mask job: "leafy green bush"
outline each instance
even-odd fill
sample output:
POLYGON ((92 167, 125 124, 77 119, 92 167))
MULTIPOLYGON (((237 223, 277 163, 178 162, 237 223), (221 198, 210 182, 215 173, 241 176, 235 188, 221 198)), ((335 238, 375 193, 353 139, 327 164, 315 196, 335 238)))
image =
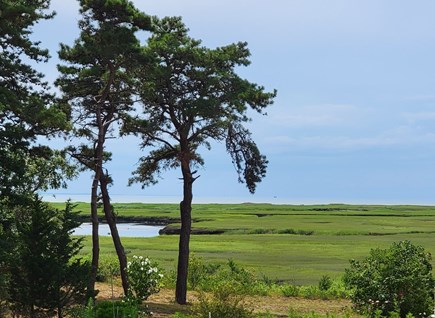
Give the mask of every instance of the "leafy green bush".
POLYGON ((148 299, 149 296, 159 291, 161 286, 161 282, 163 275, 157 265, 151 262, 149 258, 145 258, 142 256, 138 256, 134 255, 132 261, 129 261, 127 267, 127 273, 129 278, 131 293, 138 301, 142 301, 148 299))
POLYGON ((241 266, 232 260, 229 260, 225 266, 210 264, 204 265, 199 257, 193 264, 195 265, 188 271, 194 275, 189 280, 191 286, 195 286, 196 290, 211 291, 218 285, 231 285, 234 290, 239 294, 260 295, 267 295, 271 288, 270 282, 264 279, 262 280, 257 279, 253 273, 247 269, 241 266))
POLYGON ((201 257, 200 259, 193 254, 195 253, 191 253, 189 257, 189 263, 188 280, 188 284, 190 288, 194 290, 198 287, 199 283, 204 277, 205 271, 205 267, 201 257))
POLYGON ((323 275, 319 281, 319 282, 318 286, 320 290, 325 291, 329 290, 331 288, 332 284, 333 283, 331 277, 327 275, 323 275))
MULTIPOLYGON (((99 267, 98 269, 96 278, 98 282, 108 282, 116 276, 120 276, 120 273, 119 262, 116 256, 100 256, 99 263, 99 267)), ((89 259, 90 261, 90 256, 89 259)))
POLYGON ((244 297, 237 293, 237 290, 235 290, 233 285, 226 283, 228 284, 220 284, 208 295, 201 293, 200 294, 198 303, 193 306, 193 314, 195 318, 208 318, 211 312, 212 317, 227 318, 255 318, 254 314, 249 310, 244 307, 242 301, 244 297))
POLYGON ((289 284, 288 284, 281 286, 281 292, 283 296, 288 297, 296 297, 300 295, 300 288, 297 286, 289 284))
POLYGON ((72 318, 139 318, 148 316, 147 312, 140 311, 139 307, 138 302, 134 301, 103 301, 98 303, 94 306, 92 299, 90 298, 87 306, 76 306, 69 309, 67 313, 67 317, 72 318))
POLYGON ((377 311, 386 316, 391 312, 398 312, 402 318, 410 313, 417 317, 427 315, 433 307, 432 293, 434 285, 432 274, 431 258, 430 254, 425 252, 423 247, 414 245, 408 241, 402 241, 398 243, 393 243, 389 249, 372 249, 369 256, 362 261, 350 260, 350 269, 346 269, 344 280, 347 286, 353 290, 351 297, 354 304, 360 311, 373 317, 377 311))
POLYGON ((129 302, 115 301, 116 302, 108 301, 104 301, 96 304, 94 311, 95 315, 94 317, 97 318, 136 318, 140 317, 140 315, 137 303, 133 302, 129 302))

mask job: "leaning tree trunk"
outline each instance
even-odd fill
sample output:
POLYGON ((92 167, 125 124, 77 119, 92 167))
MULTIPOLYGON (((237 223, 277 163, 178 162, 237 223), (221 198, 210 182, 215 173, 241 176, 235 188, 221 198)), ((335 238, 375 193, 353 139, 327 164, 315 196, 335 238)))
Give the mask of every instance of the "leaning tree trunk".
POLYGON ((98 213, 98 181, 99 177, 98 172, 96 170, 92 184, 91 195, 91 211, 92 233, 92 252, 91 271, 89 280, 88 285, 87 297, 93 298, 96 296, 95 291, 95 286, 98 268, 99 266, 99 250, 100 252, 99 243, 99 235, 98 230, 99 226, 98 213))
POLYGON ((103 206, 106 220, 109 225, 113 241, 117 254, 119 262, 122 284, 125 296, 129 296, 129 285, 126 268, 127 268, 127 258, 117 229, 116 222, 116 217, 114 213, 113 214, 113 209, 111 204, 107 186, 108 184, 106 176, 102 173, 100 180, 100 187, 102 195, 103 202, 103 206))
POLYGON ((187 281, 188 275, 189 253, 189 247, 191 228, 191 207, 193 195, 192 189, 192 185, 195 179, 194 179, 191 171, 189 162, 182 162, 181 166, 183 177, 183 201, 180 202, 181 225, 179 243, 179 249, 177 273, 176 290, 176 302, 183 305, 187 303, 187 281))

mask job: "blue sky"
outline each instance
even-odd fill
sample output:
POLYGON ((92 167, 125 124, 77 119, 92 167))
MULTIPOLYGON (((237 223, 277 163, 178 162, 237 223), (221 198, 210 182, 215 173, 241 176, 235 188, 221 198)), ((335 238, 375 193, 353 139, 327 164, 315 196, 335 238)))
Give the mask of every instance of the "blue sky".
MULTIPOLYGON (((191 36, 202 40, 205 46, 216 47, 239 41, 247 41, 252 54, 250 67, 240 69, 241 76, 263 85, 269 90, 276 88, 279 94, 265 117, 253 114, 253 121, 250 127, 260 148, 270 160, 267 178, 259 185, 255 195, 250 195, 244 185, 237 183, 237 177, 223 144, 215 144, 210 152, 204 151, 206 165, 200 169, 201 177, 194 183, 194 202, 209 202, 333 203, 435 204, 435 18, 435 2, 427 0, 415 2, 396 0, 316 0, 228 1, 172 0, 146 1, 134 0, 135 6, 147 13, 160 16, 181 16, 191 31, 191 36)), ((113 152, 113 161, 109 167, 116 182, 111 189, 113 200, 176 202, 181 198, 181 183, 178 171, 164 173, 160 184, 142 190, 139 186, 127 187, 127 181, 141 154, 133 137, 110 141, 107 149, 113 152)), ((78 34, 78 3, 74 0, 52 0, 52 8, 58 13, 54 20, 36 26, 34 37, 50 50, 53 57, 48 65, 38 66, 51 82, 57 77, 56 56, 59 42, 71 44, 78 34)), ((58 198, 64 198, 60 194, 89 196, 90 175, 83 175, 69 185, 69 190, 56 191, 58 198)))

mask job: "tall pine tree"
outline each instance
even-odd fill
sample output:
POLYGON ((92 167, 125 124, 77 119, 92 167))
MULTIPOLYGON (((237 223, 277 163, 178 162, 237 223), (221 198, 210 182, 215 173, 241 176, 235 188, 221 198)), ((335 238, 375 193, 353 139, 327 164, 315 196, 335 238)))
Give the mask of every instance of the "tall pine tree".
POLYGON ((265 175, 267 163, 265 156, 261 154, 247 129, 242 124, 250 120, 247 114, 249 108, 261 114, 272 102, 277 92, 265 92, 264 88, 241 78, 236 73, 236 67, 249 65, 249 52, 246 43, 238 43, 214 49, 203 47, 200 41, 190 38, 186 27, 179 18, 165 18, 157 23, 153 34, 148 43, 147 52, 152 60, 139 75, 142 84, 140 94, 143 105, 143 115, 131 117, 124 130, 142 137, 142 147, 157 147, 146 156, 140 159, 140 165, 131 181, 141 183, 145 186, 156 183, 158 174, 169 168, 180 168, 183 181, 183 198, 180 204, 181 223, 176 290, 176 301, 181 304, 186 304, 187 281, 193 193, 193 183, 198 178, 194 166, 205 164, 199 152, 201 145, 210 148, 210 140, 225 141, 229 153, 239 175, 239 181, 245 182, 251 194, 265 175))
POLYGON ((93 171, 93 181, 91 187, 91 211, 93 227, 92 236, 93 245, 92 268, 92 277, 88 288, 93 291, 98 265, 98 255, 99 251, 97 206, 99 195, 98 188, 101 193, 105 218, 109 225, 119 261, 123 288, 126 295, 129 289, 126 273, 127 262, 126 257, 116 226, 116 219, 110 200, 108 187, 112 181, 104 163, 111 158, 106 149, 106 139, 117 137, 116 130, 125 115, 133 109, 135 80, 131 75, 139 64, 144 62, 144 56, 139 42, 135 35, 138 30, 148 30, 150 26, 150 18, 139 11, 128 0, 80 0, 82 18, 79 23, 81 34, 72 46, 62 45, 59 53, 60 59, 69 64, 58 67, 62 75, 57 81, 57 85, 61 88, 64 100, 70 104, 73 111, 72 116, 76 124, 74 132, 76 137, 84 140, 82 144, 70 148, 71 153, 85 169, 93 171))

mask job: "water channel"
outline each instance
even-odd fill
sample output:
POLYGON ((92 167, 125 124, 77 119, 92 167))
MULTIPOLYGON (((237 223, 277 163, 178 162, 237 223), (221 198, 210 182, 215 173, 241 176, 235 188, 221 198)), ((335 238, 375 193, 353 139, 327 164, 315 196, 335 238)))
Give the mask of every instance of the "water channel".
MULTIPOLYGON (((164 228, 164 226, 146 225, 138 223, 117 223, 117 226, 120 237, 154 237, 159 235, 159 231, 164 228)), ((84 236, 91 235, 92 231, 92 223, 82 223, 82 225, 74 230, 73 235, 84 236)), ((99 223, 99 236, 111 236, 110 231, 108 224, 104 223, 99 223)))

